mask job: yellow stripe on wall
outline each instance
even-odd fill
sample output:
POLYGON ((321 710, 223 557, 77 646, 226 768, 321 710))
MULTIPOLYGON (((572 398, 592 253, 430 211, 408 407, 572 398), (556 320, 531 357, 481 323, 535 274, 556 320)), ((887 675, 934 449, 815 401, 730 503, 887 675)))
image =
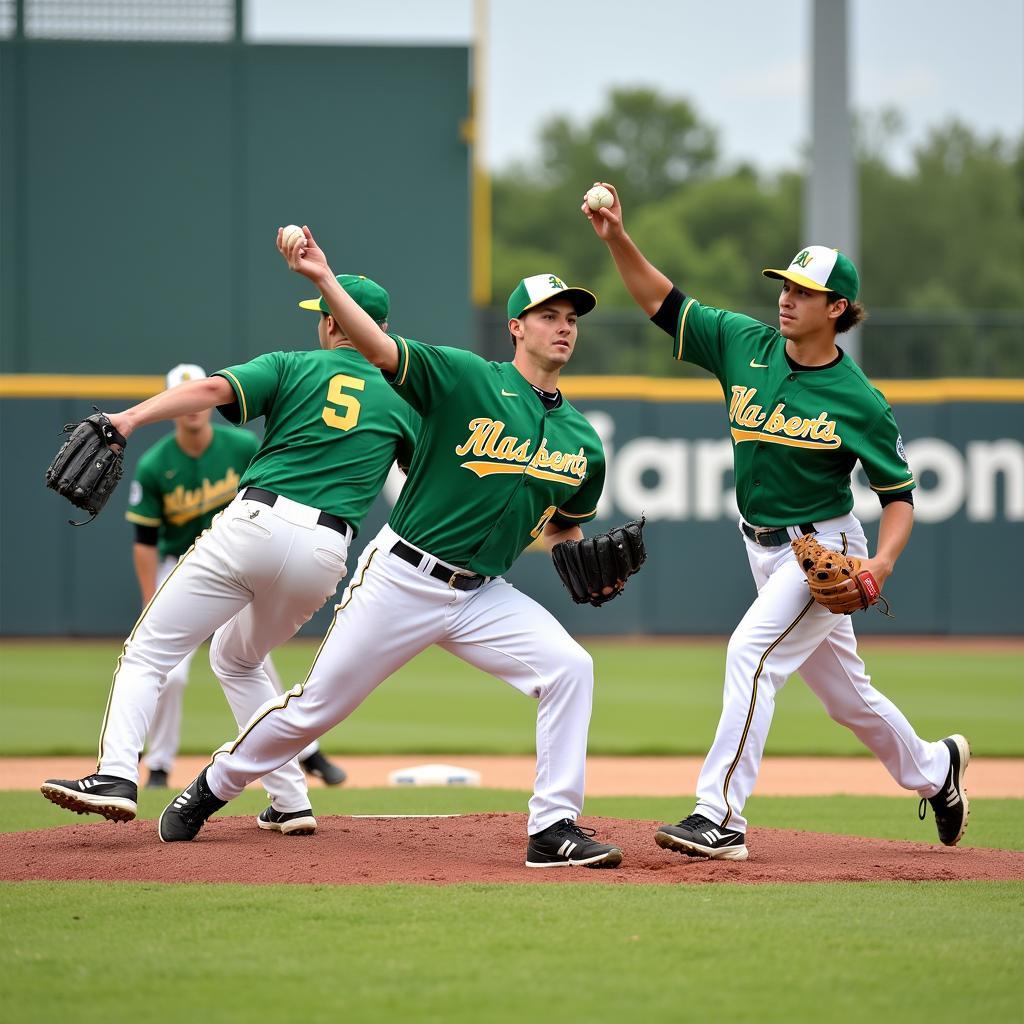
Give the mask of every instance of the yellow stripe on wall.
POLYGON ((165 379, 163 375, 142 376, 92 375, 0 374, 0 398, 146 398, 165 390, 165 379))
MULTIPOLYGON (((644 400, 660 402, 723 402, 722 390, 716 379, 687 379, 634 376, 592 376, 567 374, 561 381, 561 389, 570 400, 644 400)), ((164 390, 164 376, 147 376, 16 374, 0 374, 0 398, 146 398, 164 390)), ((1024 402, 1024 379, 941 378, 928 380, 880 380, 872 382, 891 403, 974 402, 1024 402)))
MULTIPOLYGON (((721 386, 715 378, 688 379, 629 376, 575 376, 568 374, 560 380, 561 389, 570 400, 617 399, 644 400, 659 402, 724 402, 721 386)), ((961 401, 984 402, 1024 402, 1024 379, 941 378, 928 380, 877 380, 872 383, 892 403, 923 403, 961 401)))

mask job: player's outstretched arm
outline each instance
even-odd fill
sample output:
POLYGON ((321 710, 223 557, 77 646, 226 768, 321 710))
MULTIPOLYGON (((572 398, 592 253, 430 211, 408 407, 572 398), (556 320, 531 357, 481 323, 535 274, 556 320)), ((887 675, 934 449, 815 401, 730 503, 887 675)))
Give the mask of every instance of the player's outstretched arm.
POLYGON ((607 245, 622 279, 633 298, 649 317, 654 315, 660 308, 674 285, 669 278, 651 264, 638 248, 624 229, 620 199, 614 187, 607 183, 599 182, 613 195, 613 206, 592 210, 585 199, 580 209, 588 219, 595 232, 607 245))
POLYGON ((897 559, 907 544, 913 526, 914 508, 908 501, 892 501, 883 508, 879 526, 878 540, 875 557, 862 560, 862 568, 870 572, 875 579, 880 589, 892 573, 897 559))
POLYGON ((214 376, 185 382, 144 401, 119 413, 107 415, 114 427, 126 438, 138 427, 235 402, 234 392, 229 382, 222 377, 214 376))
POLYGON ((392 373, 398 369, 398 346, 361 307, 339 285, 322 249, 318 246, 307 225, 302 226, 303 235, 285 236, 282 228, 278 228, 277 247, 291 269, 311 280, 317 287, 330 308, 332 315, 354 346, 368 361, 386 372, 392 373))

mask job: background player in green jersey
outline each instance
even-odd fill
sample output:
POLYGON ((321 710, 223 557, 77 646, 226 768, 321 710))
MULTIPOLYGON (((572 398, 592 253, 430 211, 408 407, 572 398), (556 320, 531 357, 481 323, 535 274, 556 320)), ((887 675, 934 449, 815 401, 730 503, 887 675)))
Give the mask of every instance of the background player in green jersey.
POLYGON ((530 542, 541 537, 547 545, 583 536, 578 524, 594 518, 605 475, 604 449, 593 427, 559 394, 557 381, 576 343, 577 318, 595 307, 594 295, 546 273, 523 280, 509 298, 508 317, 516 352, 511 362, 489 362, 466 350, 429 345, 385 333, 336 283, 325 257, 306 228, 305 238, 286 243, 280 231, 277 245, 291 267, 314 282, 357 348, 383 372, 394 388, 424 418, 407 481, 387 526, 366 546, 306 681, 252 722, 161 815, 159 830, 163 841, 189 841, 197 835, 205 820, 256 778, 285 761, 302 744, 348 716, 389 674, 434 643, 537 700, 537 773, 529 810, 526 864, 531 867, 618 866, 622 853, 575 824, 583 803, 586 747, 593 691, 593 660, 549 612, 505 581, 501 576, 530 542))
MULTIPOLYGON (((111 820, 129 820, 136 815, 138 760, 167 672, 213 632, 210 659, 240 727, 267 702, 279 699, 263 665, 268 652, 289 638, 332 596, 346 571, 348 546, 395 460, 408 465, 418 419, 385 382, 381 374, 352 347, 330 312, 320 314, 317 351, 269 353, 201 380, 189 381, 109 418, 126 437, 143 424, 175 418, 216 406, 238 425, 261 415, 265 421, 264 439, 238 484, 239 493, 177 564, 138 620, 118 660, 101 731, 97 773, 80 780, 47 780, 40 789, 47 798, 78 813, 97 813, 111 820)), ((261 828, 288 833, 307 834, 316 828, 302 771, 294 759, 263 776, 273 802, 256 819, 261 828)), ((386 326, 389 305, 386 290, 364 277, 345 275, 336 281, 375 322, 386 326)))
MULTIPOLYGON (((130 489, 126 519, 134 525, 133 560, 144 608, 185 552, 211 523, 214 515, 234 499, 242 475, 260 446, 257 436, 247 430, 210 424, 212 409, 205 409, 176 418, 174 432, 158 441, 139 457, 130 489)), ((149 730, 144 761, 149 770, 147 787, 166 787, 178 751, 184 690, 188 680, 193 650, 168 674, 149 730)), ((303 770, 330 785, 341 784, 347 776, 321 752, 316 742, 298 755, 303 770)), ((206 378, 203 368, 194 364, 178 364, 165 377, 168 390, 188 380, 206 378)), ((278 693, 284 689, 270 657, 263 666, 278 693)))
POLYGON ((709 369, 719 380, 727 403, 733 447, 739 526, 758 594, 729 641, 722 716, 699 778, 695 811, 676 825, 664 825, 656 834, 657 844, 695 857, 746 859, 744 804, 754 787, 778 692, 792 673, 798 672, 836 721, 851 729, 879 758, 899 784, 931 802, 942 843, 957 844, 966 826, 967 799, 961 782, 971 751, 959 734, 934 743, 920 739, 900 710, 873 686, 858 655, 852 617, 834 614, 809 598, 806 580, 789 542, 810 533, 825 547, 858 556, 881 587, 887 580, 912 531, 914 481, 890 407, 835 340, 863 318, 856 267, 844 254, 818 245, 801 250, 786 270, 765 269, 764 275, 781 280, 778 329, 736 313, 706 307, 683 293, 645 258, 624 229, 620 201, 608 185, 615 204, 595 212, 584 201, 582 210, 610 251, 627 289, 653 322, 673 336, 673 355, 709 369), (870 558, 863 529, 854 514, 850 478, 858 461, 883 506, 875 555, 870 558))

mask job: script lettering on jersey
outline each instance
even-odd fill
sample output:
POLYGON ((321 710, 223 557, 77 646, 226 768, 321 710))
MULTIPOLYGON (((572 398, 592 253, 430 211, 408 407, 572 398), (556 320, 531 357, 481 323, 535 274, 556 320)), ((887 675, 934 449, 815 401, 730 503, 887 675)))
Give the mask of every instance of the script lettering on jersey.
POLYGON ((163 495, 163 514, 165 521, 172 525, 180 526, 210 511, 217 510, 230 502, 237 493, 240 476, 233 468, 229 468, 224 478, 214 482, 204 479, 200 487, 188 490, 183 484, 163 495))
POLYGON ((504 433, 506 425, 503 421, 481 417, 470 420, 468 427, 470 432, 467 440, 454 448, 457 456, 474 455, 475 459, 464 461, 461 465, 481 478, 497 474, 521 474, 578 487, 586 477, 588 461, 582 446, 575 452, 548 451, 546 438, 542 439, 536 451, 531 454, 531 441, 504 433))
POLYGON ((733 425, 731 431, 734 442, 757 441, 782 444, 793 447, 834 449, 842 446, 842 438, 836 431, 836 422, 829 418, 828 411, 822 411, 813 419, 795 415, 786 416, 785 402, 777 403, 770 413, 766 413, 762 406, 753 402, 758 389, 735 385, 731 389, 732 393, 729 409, 730 420, 733 425))

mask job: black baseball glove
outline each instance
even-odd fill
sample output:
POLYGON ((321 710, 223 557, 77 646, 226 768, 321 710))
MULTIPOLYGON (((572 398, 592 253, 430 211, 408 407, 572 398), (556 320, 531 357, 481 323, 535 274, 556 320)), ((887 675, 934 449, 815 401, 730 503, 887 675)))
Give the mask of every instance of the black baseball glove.
POLYGON ((630 576, 639 570, 647 557, 642 534, 646 519, 642 516, 639 521, 631 521, 604 534, 586 537, 578 541, 565 541, 553 546, 552 557, 555 568, 576 604, 589 603, 597 608, 618 596, 630 576), (604 593, 606 588, 612 588, 610 593, 604 593))
MULTIPOLYGON (((107 416, 98 411, 82 421, 64 426, 64 433, 68 435, 45 474, 46 486, 67 498, 72 504, 90 513, 90 520, 98 514, 123 475, 123 454, 127 440, 113 425, 107 416), (116 451, 111 445, 119 445, 116 451)), ((69 520, 72 525, 82 525, 69 520)))

